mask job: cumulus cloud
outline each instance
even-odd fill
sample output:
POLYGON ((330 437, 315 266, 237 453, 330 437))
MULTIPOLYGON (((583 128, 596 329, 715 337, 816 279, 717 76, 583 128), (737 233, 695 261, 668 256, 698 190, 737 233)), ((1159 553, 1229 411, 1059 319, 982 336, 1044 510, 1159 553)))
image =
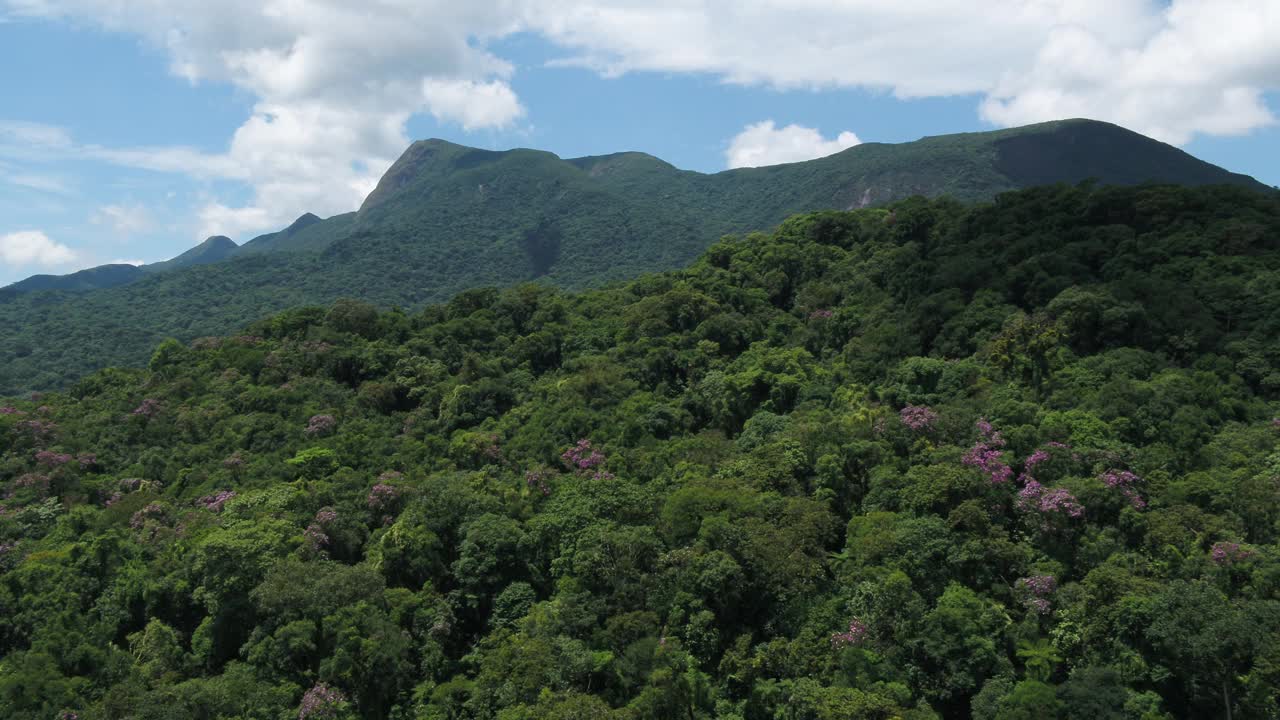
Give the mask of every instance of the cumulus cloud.
POLYGON ((968 0, 853 0, 836 4, 823 0, 745 0, 739 3, 711 3, 694 0, 546 0, 541 30, 573 53, 560 62, 591 67, 611 76, 634 71, 713 73, 729 82, 787 88, 855 87, 886 90, 901 98, 974 94, 980 96, 981 117, 999 125, 1015 125, 1067 117, 1088 117, 1113 121, 1170 142, 1183 143, 1196 134, 1234 134, 1270 124, 1276 119, 1263 100, 1265 92, 1280 90, 1280 4, 1274 0, 986 0, 978 13, 968 0))
POLYGON ((11 266, 32 266, 42 268, 50 268, 64 266, 75 261, 78 255, 71 248, 51 240, 44 232, 33 230, 14 232, 0 236, 0 260, 11 266))
POLYGON ((92 223, 108 226, 118 235, 127 236, 143 232, 149 229, 152 225, 150 214, 145 208, 139 205, 106 205, 99 208, 91 218, 92 223))
POLYGON ((841 132, 836 138, 827 140, 818 130, 793 124, 778 129, 772 120, 750 124, 732 140, 726 154, 727 168, 755 167, 802 161, 827 156, 856 145, 861 142, 855 133, 848 131, 841 132))
MULTIPOLYGON (((387 0, 377 3, 352 3, 341 0, 229 0, 213 3, 191 0, 1 0, 16 15, 64 19, 137 35, 168 54, 171 72, 192 82, 230 83, 256 98, 250 117, 235 131, 225 152, 205 153, 187 148, 86 148, 88 157, 135 167, 246 182, 254 189, 251 203, 234 207, 212 201, 201 213, 200 234, 253 232, 276 229, 306 210, 324 215, 353 210, 409 142, 404 126, 411 115, 425 112, 469 130, 509 126, 525 112, 509 83, 512 66, 484 49, 485 39, 504 36, 519 28, 515 2, 456 3, 449 0, 387 0)), ((63 133, 34 138, 47 147, 74 145, 63 133)), ((20 127, 11 133, 39 134, 40 128, 20 127)))

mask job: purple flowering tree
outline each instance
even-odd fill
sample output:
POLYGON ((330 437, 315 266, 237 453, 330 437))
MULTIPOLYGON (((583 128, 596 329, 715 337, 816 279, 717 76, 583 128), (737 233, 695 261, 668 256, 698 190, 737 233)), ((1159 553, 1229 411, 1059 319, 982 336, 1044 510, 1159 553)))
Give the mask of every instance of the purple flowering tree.
POLYGON ((336 428, 337 422, 333 415, 323 414, 311 416, 306 427, 303 433, 309 437, 323 437, 329 435, 336 428))
POLYGON ((540 467, 525 472, 525 481, 527 486, 532 490, 536 490, 544 496, 550 495, 550 488, 547 482, 549 478, 554 474, 550 468, 540 467))
POLYGON ((1008 482, 1013 476, 1012 468, 1003 461, 1005 441, 1002 436, 984 417, 977 422, 980 437, 962 459, 963 464, 977 468, 988 475, 992 484, 1002 484, 1008 482))
POLYGON ((856 618, 851 619, 847 630, 842 632, 833 633, 830 639, 831 644, 833 648, 840 649, 846 647, 860 645, 865 641, 868 630, 867 626, 860 619, 856 618))
POLYGON ((593 446, 589 439, 580 439, 576 444, 563 452, 561 456, 562 461, 572 470, 579 475, 590 475, 597 479, 603 479, 612 478, 613 476, 600 468, 606 461, 605 455, 593 446))
POLYGON ((1228 541, 1218 541, 1210 548, 1210 556, 1215 564, 1222 566, 1228 566, 1251 558, 1256 553, 1241 546, 1240 544, 1228 541))
POLYGON ((1109 488, 1116 489, 1121 493, 1135 510, 1142 510, 1148 505, 1138 492, 1137 486, 1143 481, 1132 472, 1112 469, 1102 474, 1099 479, 1109 488))
POLYGON ((156 399, 146 398, 133 410, 131 411, 130 415, 149 419, 154 417, 160 413, 162 409, 160 402, 156 399))
POLYGON ((223 490, 213 494, 202 497, 197 500, 197 505, 215 513, 220 513, 227 502, 236 497, 236 493, 231 490, 223 490))
POLYGON ((903 425, 916 432, 931 432, 935 427, 939 415, 927 406, 908 405, 900 410, 899 416, 903 425))
POLYGON ((1042 615, 1048 614, 1052 608, 1050 597, 1057 589, 1057 583, 1054 577, 1050 575, 1035 575, 1022 578, 1016 581, 1014 587, 1015 593, 1030 610, 1042 615))
POLYGON ((298 714, 299 720, 335 720, 343 716, 349 707, 346 697, 342 692, 321 682, 305 692, 301 701, 298 714))

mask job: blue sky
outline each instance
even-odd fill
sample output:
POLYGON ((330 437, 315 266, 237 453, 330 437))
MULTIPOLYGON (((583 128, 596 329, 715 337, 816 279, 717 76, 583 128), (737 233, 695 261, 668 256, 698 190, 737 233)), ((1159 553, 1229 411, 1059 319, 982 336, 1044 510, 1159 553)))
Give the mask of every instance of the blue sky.
POLYGON ((713 2, 565 2, 469 9, 418 1, 351 15, 349 2, 285 2, 264 16, 261 3, 150 0, 138 13, 106 0, 0 0, 0 285, 37 272, 65 272, 111 261, 153 261, 172 257, 215 231, 242 242, 308 211, 324 215, 351 210, 408 140, 433 136, 486 148, 538 147, 567 157, 630 150, 646 151, 683 167, 712 173, 733 164, 766 164, 818 156, 859 141, 893 142, 1070 116, 1105 118, 1176 144, 1208 161, 1280 186, 1280 131, 1270 113, 1280 105, 1280 57, 1267 39, 1280 29, 1279 3, 1259 0, 1241 16, 1205 13, 1199 0, 1154 3, 1147 0, 991 0, 1018 12, 1007 22, 970 17, 963 3, 921 0, 921 9, 870 0, 829 11, 822 2, 743 2, 737 14, 718 16, 713 2), (1229 30, 1239 41, 1227 52, 1210 40, 1229 30))

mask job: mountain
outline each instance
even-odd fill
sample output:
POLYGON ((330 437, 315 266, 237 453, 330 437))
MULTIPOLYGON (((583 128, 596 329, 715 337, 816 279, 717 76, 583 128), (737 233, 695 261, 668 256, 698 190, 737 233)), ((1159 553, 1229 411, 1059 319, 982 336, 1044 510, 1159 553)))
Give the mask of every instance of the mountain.
POLYGON ((113 287, 130 283, 144 276, 145 272, 138 266, 123 263, 98 266, 65 275, 36 275, 0 288, 0 302, 24 293, 48 290, 57 290, 74 292, 113 287))
POLYGON ((0 288, 0 303, 25 293, 47 290, 78 292, 115 287, 131 283, 145 277, 149 274, 227 260, 237 249, 237 245, 230 239, 224 236, 212 236, 193 248, 170 260, 143 265, 113 264, 98 266, 66 275, 37 275, 0 288))
POLYGON ((235 253, 238 247, 230 238, 223 236, 211 236, 195 247, 172 259, 142 266, 145 271, 153 273, 218 262, 225 260, 235 253))
POLYGON ((297 720, 1108 720, 1275 719, 1280 709, 1280 332, 1280 199, 1237 187, 1049 187, 1011 192, 990 205, 914 199, 881 208, 797 215, 769 233, 716 241, 689 267, 577 293, 537 284, 467 292, 411 315, 350 301, 266 317, 233 336, 161 343, 147 369, 104 369, 59 392, 0 403, 0 698, 4 720, 235 718, 297 720))
POLYGON ((0 304, 0 393, 64 385, 97 366, 142 363, 155 343, 170 335, 182 339, 225 333, 272 312, 299 304, 327 304, 342 296, 414 308, 474 287, 537 280, 568 288, 582 288, 685 265, 722 235, 766 231, 794 213, 881 205, 915 195, 948 196, 964 202, 984 201, 1012 189, 1050 183, 1134 184, 1148 181, 1185 185, 1225 184, 1272 193, 1265 185, 1201 161, 1176 148, 1110 124, 1080 119, 999 131, 930 137, 904 144, 868 143, 813 161, 708 174, 682 170, 642 152, 567 159, 538 150, 489 151, 433 140, 415 142, 390 169, 357 211, 324 220, 306 214, 284 231, 253 239, 221 261, 158 272, 126 285, 78 294, 37 293, 0 304), (35 348, 19 358, 12 347, 35 348))

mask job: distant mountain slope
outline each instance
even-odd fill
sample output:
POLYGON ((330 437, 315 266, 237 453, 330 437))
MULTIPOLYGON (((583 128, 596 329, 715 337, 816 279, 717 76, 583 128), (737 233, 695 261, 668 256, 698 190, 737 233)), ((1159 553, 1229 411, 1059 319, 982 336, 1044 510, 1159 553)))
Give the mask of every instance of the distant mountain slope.
POLYGON ((1227 184, 1271 192, 1266 186, 1199 160, 1178 149, 1104 122, 1072 120, 999 131, 930 137, 904 144, 867 143, 814 161, 705 174, 683 170, 639 152, 563 160, 551 153, 533 150, 488 151, 435 140, 415 142, 389 170, 358 211, 323 220, 306 214, 284 231, 254 238, 220 262, 156 273, 126 285, 69 296, 51 292, 30 294, 0 305, 0 393, 62 385, 99 366, 141 363, 159 339, 227 333, 273 311, 300 304, 324 304, 347 295, 386 305, 419 306, 473 287, 538 279, 574 289, 684 265, 722 235, 770 229, 794 213, 826 209, 848 209, 888 203, 915 195, 948 195, 962 201, 986 200, 1006 191, 1033 185, 1094 179, 1104 184, 1155 182, 1190 185, 1227 184), (16 346, 33 350, 19 357, 16 346))
POLYGON ((234 241, 224 236, 213 236, 208 238, 199 245, 170 260, 145 265, 142 269, 148 272, 159 272, 198 265, 208 264, 225 260, 235 253, 238 247, 234 241))
POLYGON ((77 291, 112 287, 132 282, 144 276, 145 272, 138 266, 120 263, 99 266, 64 275, 36 275, 0 288, 0 301, 12 298, 24 293, 48 290, 77 291))

